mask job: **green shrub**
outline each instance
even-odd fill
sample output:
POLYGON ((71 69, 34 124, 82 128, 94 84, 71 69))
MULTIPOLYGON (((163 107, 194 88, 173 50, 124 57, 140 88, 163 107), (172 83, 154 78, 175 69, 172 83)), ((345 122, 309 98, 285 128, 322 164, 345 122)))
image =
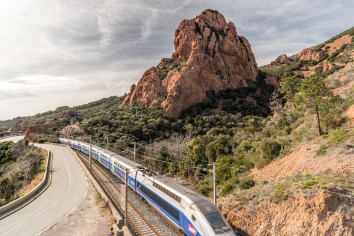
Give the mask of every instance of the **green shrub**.
POLYGON ((302 175, 304 176, 302 177, 307 177, 312 176, 308 173, 306 173, 302 175))
POLYGON ((268 183, 268 180, 264 179, 261 181, 262 186, 263 185, 264 185, 268 183))
POLYGON ((318 155, 322 155, 326 153, 326 146, 325 145, 321 145, 319 149, 315 150, 317 156, 318 155))
POLYGON ((287 200, 288 198, 288 194, 285 194, 285 190, 289 188, 291 185, 291 184, 287 182, 282 182, 284 183, 279 183, 274 187, 275 191, 274 193, 274 197, 273 201, 275 202, 279 202, 281 200, 287 200))
POLYGON ((314 185, 318 183, 317 181, 312 180, 307 182, 306 182, 300 187, 303 189, 309 188, 314 185))
POLYGON ((292 130, 291 127, 287 126, 284 128, 284 131, 287 136, 288 135, 290 134, 292 130))
POLYGON ((262 149, 264 156, 265 159, 269 159, 271 160, 275 158, 279 153, 281 149, 281 145, 277 142, 273 141, 267 141, 263 144, 262 149))
POLYGON ((272 161, 268 159, 263 159, 257 163, 256 168, 259 169, 260 169, 264 167, 270 163, 272 161))
POLYGON ((199 187, 198 192, 206 196, 210 195, 209 194, 213 189, 213 187, 207 184, 203 184, 205 185, 202 185, 199 187))
POLYGON ((262 133, 263 136, 266 137, 271 137, 271 133, 270 133, 269 129, 264 129, 262 133))
POLYGON ((231 193, 234 188, 234 185, 230 184, 231 183, 226 183, 223 188, 221 192, 220 191, 220 196, 225 196, 231 193))
POLYGON ((47 141, 45 139, 41 139, 40 138, 39 143, 43 143, 47 141))
POLYGON ((238 185, 240 189, 248 189, 254 186, 255 185, 255 181, 254 183, 253 179, 246 179, 242 181, 238 184, 238 185))

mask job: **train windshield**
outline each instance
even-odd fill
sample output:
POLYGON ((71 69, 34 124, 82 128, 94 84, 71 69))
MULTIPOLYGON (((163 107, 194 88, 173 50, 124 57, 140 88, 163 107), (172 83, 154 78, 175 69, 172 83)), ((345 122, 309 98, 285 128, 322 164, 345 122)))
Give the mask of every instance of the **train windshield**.
POLYGON ((220 234, 225 233, 225 232, 230 230, 230 228, 226 225, 219 212, 214 212, 216 213, 206 214, 205 216, 215 232, 215 233, 220 234))

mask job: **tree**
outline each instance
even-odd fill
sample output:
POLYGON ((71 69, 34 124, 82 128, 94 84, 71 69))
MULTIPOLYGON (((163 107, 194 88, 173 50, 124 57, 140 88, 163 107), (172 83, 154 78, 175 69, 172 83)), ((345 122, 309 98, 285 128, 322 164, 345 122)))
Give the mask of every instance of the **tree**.
POLYGON ((301 82, 301 79, 297 76, 296 75, 294 76, 285 78, 283 82, 280 83, 280 89, 277 90, 281 93, 285 93, 285 94, 284 98, 288 100, 293 102, 295 108, 296 108, 296 104, 294 101, 294 97, 298 92, 299 91, 298 89, 301 82))
POLYGON ((333 93, 331 89, 327 86, 326 85, 324 81, 324 77, 320 77, 316 75, 312 75, 302 81, 300 90, 300 94, 296 95, 295 99, 296 103, 309 105, 311 107, 315 108, 315 112, 317 117, 318 131, 320 137, 322 134, 320 122, 320 117, 319 110, 320 106, 326 106, 325 99, 331 98, 333 97, 333 93))

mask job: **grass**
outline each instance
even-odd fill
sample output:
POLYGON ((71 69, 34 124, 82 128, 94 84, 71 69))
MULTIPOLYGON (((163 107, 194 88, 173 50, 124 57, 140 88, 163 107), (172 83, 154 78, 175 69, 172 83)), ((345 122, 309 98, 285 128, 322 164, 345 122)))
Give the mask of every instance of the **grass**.
POLYGON ((35 177, 29 184, 24 186, 16 192, 13 194, 12 201, 17 199, 23 196, 31 191, 39 184, 40 184, 43 179, 45 174, 45 170, 48 159, 48 151, 45 149, 41 148, 42 152, 42 155, 46 157, 45 158, 42 163, 39 169, 40 171, 35 177))

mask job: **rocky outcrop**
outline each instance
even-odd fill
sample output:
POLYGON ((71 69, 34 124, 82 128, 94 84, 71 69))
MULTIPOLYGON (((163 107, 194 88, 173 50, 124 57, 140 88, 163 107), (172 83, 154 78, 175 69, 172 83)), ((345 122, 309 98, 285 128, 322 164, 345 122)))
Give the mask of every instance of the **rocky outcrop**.
POLYGON ((58 113, 57 114, 59 118, 64 118, 71 117, 73 115, 73 111, 71 110, 67 111, 63 111, 58 113))
POLYGON ((291 61, 290 60, 285 54, 283 54, 281 55, 273 61, 270 63, 270 66, 277 64, 283 64, 291 61))
POLYGON ((81 136, 85 135, 85 132, 80 129, 75 125, 71 125, 71 126, 66 127, 60 132, 60 136, 64 137, 75 136, 81 136))
POLYGON ((164 58, 156 68, 154 67, 146 71, 136 86, 134 84, 121 106, 135 101, 138 105, 147 107, 160 106, 170 115, 177 116, 185 109, 196 103, 201 102, 206 98, 206 91, 213 90, 217 91, 227 89, 234 89, 241 86, 247 86, 247 81, 256 80, 258 70, 254 55, 250 45, 246 38, 238 35, 235 27, 232 22, 227 23, 223 15, 214 10, 206 10, 194 19, 182 21, 175 32, 175 41, 174 39, 175 51, 170 59, 164 58))
POLYGON ((324 56, 323 54, 319 52, 315 52, 313 51, 314 47, 312 47, 310 48, 304 49, 299 53, 296 55, 300 58, 298 59, 307 60, 313 60, 317 61, 317 62, 321 60, 324 56))
POLYGON ((24 121, 20 120, 15 123, 15 124, 11 129, 12 132, 18 132, 20 131, 24 132, 28 129, 27 128, 25 125, 24 121))
POLYGON ((330 70, 334 67, 334 65, 330 63, 326 62, 325 62, 323 66, 323 72, 330 70))
POLYGON ((39 141, 35 139, 35 135, 46 134, 50 128, 54 128, 54 127, 58 128, 60 126, 56 124, 49 125, 39 124, 34 124, 32 125, 31 125, 27 128, 24 139, 26 139, 32 142, 36 142, 39 141))
MULTIPOLYGON (((280 235, 284 236, 303 235, 331 235, 335 236, 346 235, 354 235, 354 230, 352 226, 354 220, 350 213, 344 211, 340 206, 342 206, 340 195, 338 195, 332 190, 318 190, 315 195, 311 198, 304 191, 300 190, 299 193, 295 193, 293 198, 291 198, 278 204, 267 201, 259 202, 258 205, 251 205, 247 208, 241 208, 239 204, 234 204, 222 210, 222 212, 233 227, 242 235, 262 236, 269 235, 280 235)), ((230 205, 225 202, 224 205, 230 205)))

